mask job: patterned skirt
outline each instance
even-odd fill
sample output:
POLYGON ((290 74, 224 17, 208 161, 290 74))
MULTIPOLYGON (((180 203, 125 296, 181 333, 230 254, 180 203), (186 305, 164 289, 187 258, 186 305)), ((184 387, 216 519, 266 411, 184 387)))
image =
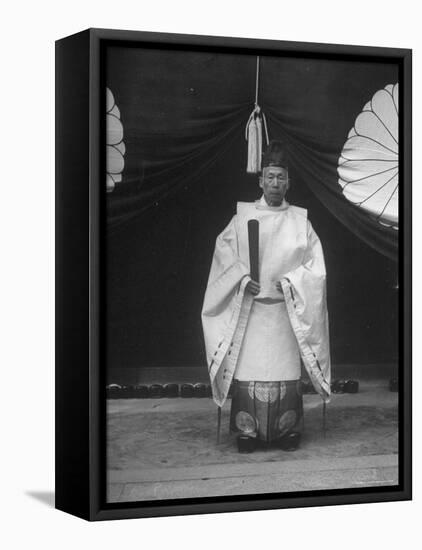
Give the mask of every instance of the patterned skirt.
POLYGON ((302 431, 303 423, 303 404, 301 382, 300 380, 273 382, 247 381, 234 380, 233 387, 230 421, 230 431, 239 433, 246 434, 268 443, 277 440, 292 431, 302 431))

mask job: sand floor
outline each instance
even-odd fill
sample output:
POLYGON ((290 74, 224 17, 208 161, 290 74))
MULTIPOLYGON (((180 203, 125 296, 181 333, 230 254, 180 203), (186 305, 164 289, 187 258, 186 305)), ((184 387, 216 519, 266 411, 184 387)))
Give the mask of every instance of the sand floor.
POLYGON ((109 502, 235 494, 250 494, 269 491, 283 492, 315 489, 391 485, 397 484, 397 457, 398 447, 397 394, 389 392, 385 382, 362 382, 359 394, 334 394, 327 408, 326 434, 322 428, 322 401, 317 395, 304 395, 305 427, 300 448, 294 452, 286 452, 276 449, 260 449, 251 454, 238 454, 234 436, 229 433, 230 400, 223 409, 220 445, 216 445, 216 407, 210 398, 192 399, 145 399, 109 400, 107 406, 107 434, 108 498, 109 502))

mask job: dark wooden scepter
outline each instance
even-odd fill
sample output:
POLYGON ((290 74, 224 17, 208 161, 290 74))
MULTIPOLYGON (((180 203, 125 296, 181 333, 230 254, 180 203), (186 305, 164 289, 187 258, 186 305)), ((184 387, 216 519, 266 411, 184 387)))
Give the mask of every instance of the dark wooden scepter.
POLYGON ((248 221, 248 232, 249 248, 250 270, 250 275, 253 281, 259 282, 259 223, 257 219, 252 219, 248 221))
MULTIPOLYGON (((250 271, 250 275, 253 281, 259 282, 259 223, 257 219, 252 219, 248 221, 248 237, 249 249, 250 271)), ((220 442, 221 418, 221 407, 217 407, 217 444, 221 443, 220 442)))

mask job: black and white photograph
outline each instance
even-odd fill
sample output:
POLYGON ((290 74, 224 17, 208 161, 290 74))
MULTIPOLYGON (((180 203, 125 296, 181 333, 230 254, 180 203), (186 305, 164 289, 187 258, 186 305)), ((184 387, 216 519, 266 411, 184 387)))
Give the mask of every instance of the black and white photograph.
POLYGON ((106 392, 106 502, 111 504, 182 499, 373 489, 399 487, 400 423, 399 393, 402 359, 400 344, 400 202, 401 72, 399 63, 384 57, 365 59, 281 52, 152 46, 110 41, 104 49, 103 99, 105 127, 104 222, 104 360, 106 392))
POLYGON ((422 384, 419 311, 422 306, 420 258, 422 167, 417 154, 421 147, 422 36, 416 2, 305 0, 296 3, 271 0, 233 2, 73 0, 69 3, 21 1, 3 9, 1 110, 2 123, 1 278, 1 487, 2 547, 8 549, 113 550, 131 548, 194 550, 281 548, 323 550, 336 545, 343 550, 402 550, 417 546, 422 505, 420 388, 422 384))

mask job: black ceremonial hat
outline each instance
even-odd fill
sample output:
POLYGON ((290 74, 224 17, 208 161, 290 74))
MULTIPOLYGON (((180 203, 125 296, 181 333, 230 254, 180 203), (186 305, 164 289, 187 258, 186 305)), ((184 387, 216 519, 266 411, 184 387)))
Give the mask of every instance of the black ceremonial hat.
POLYGON ((286 151, 281 141, 276 140, 272 140, 268 145, 262 159, 262 168, 270 166, 276 166, 280 167, 287 168, 287 156, 286 151))

